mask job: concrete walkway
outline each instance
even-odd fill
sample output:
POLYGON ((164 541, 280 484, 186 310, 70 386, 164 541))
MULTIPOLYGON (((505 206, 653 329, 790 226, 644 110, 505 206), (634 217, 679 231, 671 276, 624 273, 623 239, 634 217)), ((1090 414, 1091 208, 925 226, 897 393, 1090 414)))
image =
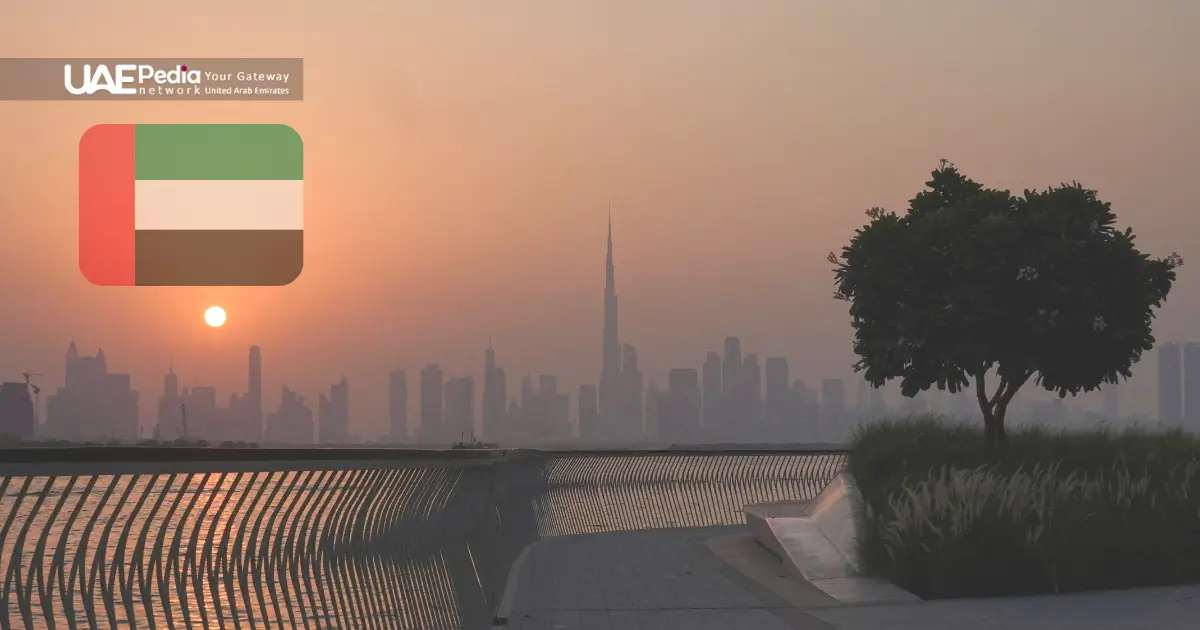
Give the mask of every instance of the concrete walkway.
MULTIPOLYGON (((517 572, 517 584, 507 628, 520 630, 724 630, 744 628, 758 630, 825 630, 833 627, 807 615, 792 602, 725 565, 705 546, 706 539, 742 532, 743 526, 694 529, 675 529, 576 536, 546 540, 533 546, 517 572)), ((811 604, 830 603, 826 595, 812 588, 811 604)))
POLYGON ((1053 596, 934 601, 900 605, 850 606, 808 611, 813 615, 842 630, 946 630, 966 628, 977 630, 1178 630, 1200 628, 1200 584, 1176 587, 1150 588, 1053 596))
POLYGON ((815 587, 788 576, 780 561, 756 543, 742 526, 695 529, 678 529, 586 535, 551 539, 534 545, 516 570, 507 628, 518 630, 791 630, 946 630, 968 628, 975 630, 1169 630, 1200 627, 1200 585, 1056 596, 870 605, 841 605, 815 587))

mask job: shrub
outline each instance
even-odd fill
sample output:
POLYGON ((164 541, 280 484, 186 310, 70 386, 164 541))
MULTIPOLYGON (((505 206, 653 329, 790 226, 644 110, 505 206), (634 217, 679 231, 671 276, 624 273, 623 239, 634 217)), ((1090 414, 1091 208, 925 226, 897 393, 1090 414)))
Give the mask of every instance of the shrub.
POLYGON ((1009 448, 994 460, 983 457, 983 431, 927 418, 871 426, 857 433, 847 465, 863 493, 866 509, 860 551, 867 570, 926 598, 1036 594, 1200 581, 1200 441, 1179 432, 1159 433, 1101 430, 1083 433, 1056 433, 1034 429, 1013 432, 1009 448))

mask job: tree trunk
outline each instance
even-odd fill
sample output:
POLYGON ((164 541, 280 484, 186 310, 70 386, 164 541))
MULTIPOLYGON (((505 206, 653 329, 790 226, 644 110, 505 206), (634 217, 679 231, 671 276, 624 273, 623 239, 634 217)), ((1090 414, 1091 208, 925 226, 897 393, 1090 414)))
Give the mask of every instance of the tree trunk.
POLYGON ((988 455, 994 455, 1002 452, 1007 444, 1007 435, 1005 427, 1005 417, 1009 398, 1002 397, 992 406, 982 406, 985 428, 985 450, 988 455))
POLYGON ((976 396, 983 416, 985 428, 985 451, 990 456, 1002 451, 1007 443, 1007 435, 1004 424, 1007 407, 1018 389, 1022 386, 1029 375, 1027 374, 1012 382, 1006 382, 1002 379, 993 397, 989 399, 985 378, 988 366, 984 366, 976 375, 976 396))
POLYGON ((999 443, 999 432, 997 429, 997 424, 990 407, 985 405, 981 409, 984 421, 985 451, 988 456, 992 456, 998 451, 999 443))

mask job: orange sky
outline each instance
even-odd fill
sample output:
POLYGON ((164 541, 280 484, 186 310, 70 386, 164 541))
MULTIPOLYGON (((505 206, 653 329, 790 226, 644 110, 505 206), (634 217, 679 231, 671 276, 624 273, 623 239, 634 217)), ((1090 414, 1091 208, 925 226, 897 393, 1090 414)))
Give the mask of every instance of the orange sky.
MULTIPOLYGON (((270 409, 284 381, 311 397, 345 374, 351 378, 354 429, 370 436, 384 429, 386 370, 439 361, 449 374, 479 373, 489 335, 511 376, 555 370, 571 388, 599 371, 605 207, 612 201, 623 339, 638 345, 645 371, 663 381, 668 366, 696 367, 726 334, 739 334, 747 351, 788 356, 798 377, 849 376, 850 336, 844 304, 833 301, 827 253, 841 246, 873 204, 897 208, 917 191, 942 156, 989 185, 1017 190, 1077 180, 1100 191, 1149 252, 1196 257, 1200 221, 1190 183, 1200 162, 1200 3, 1188 0, 851 1, 761 0, 747 4, 710 0, 435 2, 340 1, 171 3, 125 0, 101 3, 72 1, 0 4, 0 56, 305 57, 304 103, 0 103, 0 205, 5 245, 0 250, 0 378, 18 380, 23 369, 44 373, 43 384, 61 384, 65 343, 75 337, 84 353, 104 346, 114 368, 132 373, 148 423, 170 356, 186 383, 243 389, 246 345, 263 346, 270 409), (100 122, 283 122, 306 138, 306 270, 298 282, 284 288, 103 288, 90 286, 76 270, 76 147, 81 132, 100 122), (220 331, 203 327, 202 311, 211 302, 226 306, 231 320, 220 331)), ((1162 339, 1200 338, 1196 275, 1186 266, 1156 329, 1162 339)))

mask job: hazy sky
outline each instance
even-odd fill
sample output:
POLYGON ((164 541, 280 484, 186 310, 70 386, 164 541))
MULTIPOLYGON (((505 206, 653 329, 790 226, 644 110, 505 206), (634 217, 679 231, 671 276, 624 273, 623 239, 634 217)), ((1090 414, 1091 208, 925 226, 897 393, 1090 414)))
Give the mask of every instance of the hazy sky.
POLYGON ((353 430, 372 436, 384 429, 386 370, 440 361, 449 375, 479 374, 489 336, 513 384, 525 372, 556 371, 568 386, 597 379, 600 365, 605 212, 612 202, 623 341, 637 344, 645 372, 663 384, 669 366, 694 367, 729 334, 739 334, 747 351, 788 356, 799 379, 849 375, 851 335, 844 303, 834 302, 827 253, 841 247, 874 204, 900 209, 944 156, 984 184, 1018 190, 1076 180, 1097 189, 1156 256, 1178 251, 1188 261, 1155 330, 1161 340, 1196 338, 1200 315, 1200 221, 1192 182, 1200 165, 1200 3, 1190 0, 874 0, 610 0, 469 2, 333 1, 67 2, 0 3, 0 56, 305 57, 304 103, 0 103, 0 379, 19 380, 22 369, 43 373, 42 384, 61 385, 65 344, 74 337, 85 354, 103 346, 114 369, 132 373, 148 424, 171 356, 185 384, 244 390, 247 345, 263 346, 268 408, 275 409, 282 381, 311 398, 345 374, 351 378, 353 430), (281 288, 105 288, 88 285, 77 269, 76 150, 82 131, 101 122, 281 122, 294 126, 306 140, 306 270, 295 284, 281 288), (228 309, 229 324, 207 329, 201 313, 211 303, 228 309))

